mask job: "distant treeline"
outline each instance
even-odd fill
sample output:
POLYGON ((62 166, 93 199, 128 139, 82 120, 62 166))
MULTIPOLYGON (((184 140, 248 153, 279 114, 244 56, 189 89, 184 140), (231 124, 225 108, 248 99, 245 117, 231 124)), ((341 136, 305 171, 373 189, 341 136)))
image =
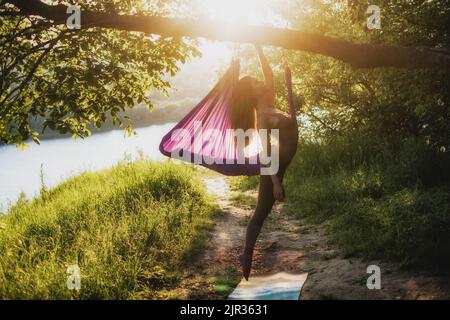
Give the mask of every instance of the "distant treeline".
MULTIPOLYGON (((133 128, 143 127, 179 121, 194 107, 197 102, 197 99, 191 98, 185 98, 175 101, 160 101, 155 103, 157 105, 153 110, 149 110, 145 105, 139 105, 134 108, 121 113, 122 118, 124 118, 124 124, 122 128, 126 127, 129 123, 133 128)), ((64 136, 70 136, 70 134, 63 135, 56 131, 47 128, 43 130, 44 119, 40 117, 30 119, 33 130, 34 130, 40 133, 40 139, 46 139, 64 136)), ((113 124, 110 115, 100 129, 90 126, 91 133, 105 132, 106 131, 121 129, 120 125, 113 124)))

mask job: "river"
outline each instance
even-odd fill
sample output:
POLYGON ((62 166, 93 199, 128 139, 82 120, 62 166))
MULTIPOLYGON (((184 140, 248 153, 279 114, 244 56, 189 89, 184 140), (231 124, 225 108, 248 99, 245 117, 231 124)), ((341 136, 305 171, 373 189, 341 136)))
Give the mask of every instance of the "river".
POLYGON ((165 157, 159 152, 159 144, 164 134, 174 126, 173 122, 168 124, 158 125, 135 129, 137 135, 127 138, 123 130, 117 130, 95 134, 85 139, 75 139, 68 137, 43 140, 39 146, 29 141, 29 146, 22 151, 13 145, 0 146, 0 212, 5 213, 11 205, 16 202, 21 192, 25 193, 28 199, 38 195, 41 187, 41 173, 46 187, 55 186, 68 178, 86 171, 94 171, 110 167, 125 159, 136 159, 141 152, 145 157, 154 160, 161 160, 165 157))

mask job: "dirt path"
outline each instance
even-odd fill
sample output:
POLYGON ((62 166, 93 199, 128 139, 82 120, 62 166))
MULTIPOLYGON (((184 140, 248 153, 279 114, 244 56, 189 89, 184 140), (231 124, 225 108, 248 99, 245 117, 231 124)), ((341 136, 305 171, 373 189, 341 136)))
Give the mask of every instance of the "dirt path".
MULTIPOLYGON (((274 273, 279 272, 308 272, 309 276, 302 292, 301 299, 450 299, 450 280, 429 275, 400 271, 390 264, 379 261, 363 261, 359 259, 345 259, 339 253, 338 248, 330 244, 322 227, 308 224, 303 220, 290 217, 283 213, 283 205, 277 204, 264 226, 256 246, 252 274, 274 273), (381 268, 382 290, 369 290, 365 284, 369 276, 366 272, 367 266, 375 264, 381 268)), ((228 293, 240 280, 240 272, 237 258, 242 249, 247 221, 254 210, 247 203, 256 203, 256 195, 254 191, 240 196, 240 201, 233 200, 233 194, 229 189, 226 179, 222 177, 204 178, 204 180, 209 192, 215 196, 223 214, 218 218, 205 251, 188 270, 180 288, 175 295, 180 298, 197 298, 204 299, 225 298, 228 293)))

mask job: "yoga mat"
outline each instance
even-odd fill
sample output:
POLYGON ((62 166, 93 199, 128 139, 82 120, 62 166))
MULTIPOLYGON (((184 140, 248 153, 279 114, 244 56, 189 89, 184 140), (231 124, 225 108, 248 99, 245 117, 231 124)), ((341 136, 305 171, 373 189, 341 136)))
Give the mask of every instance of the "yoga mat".
POLYGON ((291 274, 282 272, 273 275, 259 276, 251 276, 247 282, 244 278, 229 296, 228 300, 299 300, 301 290, 306 280, 308 275, 307 273, 297 274, 291 274))

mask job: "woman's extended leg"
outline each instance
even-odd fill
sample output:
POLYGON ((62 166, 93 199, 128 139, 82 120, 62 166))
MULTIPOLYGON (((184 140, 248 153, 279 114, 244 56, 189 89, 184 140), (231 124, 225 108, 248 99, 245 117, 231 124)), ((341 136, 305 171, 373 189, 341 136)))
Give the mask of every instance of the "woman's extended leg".
POLYGON ((270 176, 261 176, 260 180, 258 198, 257 205, 254 213, 248 224, 246 234, 245 253, 252 255, 255 243, 265 220, 270 213, 274 203, 275 203, 275 199, 273 193, 273 185, 270 176))
MULTIPOLYGON (((243 270, 244 277, 248 280, 249 274, 250 274, 253 252, 255 244, 265 220, 270 213, 274 203, 276 202, 273 194, 273 184, 270 176, 264 176, 264 175, 260 177, 260 181, 257 205, 255 212, 249 222, 247 227, 245 247, 243 255, 240 256, 240 260, 243 270)), ((280 180, 282 180, 284 174, 284 170, 280 170, 279 174, 280 176, 280 180)))

